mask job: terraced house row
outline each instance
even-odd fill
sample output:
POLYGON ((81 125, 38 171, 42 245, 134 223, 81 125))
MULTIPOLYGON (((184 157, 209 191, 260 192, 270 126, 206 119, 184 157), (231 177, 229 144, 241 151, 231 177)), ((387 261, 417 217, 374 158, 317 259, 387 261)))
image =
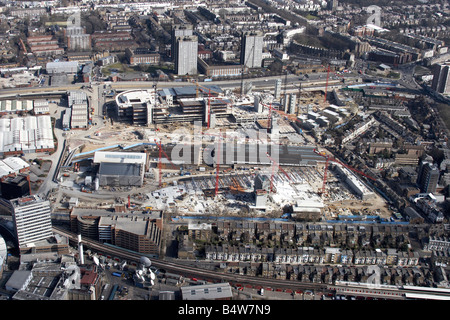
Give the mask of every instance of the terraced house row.
POLYGON ((416 252, 405 252, 390 248, 385 250, 348 250, 337 248, 328 247, 323 249, 316 249, 312 247, 286 248, 276 248, 258 247, 253 245, 249 246, 210 245, 205 247, 205 259, 210 261, 225 262, 272 262, 276 264, 330 264, 363 265, 402 266, 416 266, 419 262, 419 254, 416 252))
MULTIPOLYGON (((260 270, 255 270, 247 268, 240 268, 233 271, 253 273, 259 273, 262 277, 293 280, 296 280, 307 283, 334 283, 337 281, 345 281, 366 283, 373 274, 373 270, 368 266, 339 267, 335 266, 319 266, 297 265, 275 265, 268 263, 262 263, 260 270)), ((409 285, 428 286, 434 282, 434 278, 440 272, 425 268, 421 268, 416 266, 412 267, 394 267, 381 268, 379 278, 380 283, 384 285, 409 285)))
POLYGON ((369 246, 373 248, 404 248, 405 244, 409 244, 409 232, 414 227, 406 225, 365 225, 302 223, 292 223, 246 222, 228 221, 230 222, 219 221, 208 228, 204 228, 200 231, 191 224, 188 228, 189 237, 193 240, 201 240, 210 241, 215 239, 219 242, 224 243, 258 244, 263 245, 271 242, 282 247, 288 247, 292 245, 301 246, 329 247, 354 248, 365 246, 369 246))

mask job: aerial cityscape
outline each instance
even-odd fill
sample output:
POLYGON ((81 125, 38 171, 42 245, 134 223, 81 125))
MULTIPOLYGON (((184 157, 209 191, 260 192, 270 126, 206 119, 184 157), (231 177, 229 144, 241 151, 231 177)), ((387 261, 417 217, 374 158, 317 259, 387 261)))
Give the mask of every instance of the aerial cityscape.
MULTIPOLYGON (((446 300, 450 300, 450 90, 450 4, 443 0, 182 0, 171 1, 63 0, 0 0, 0 300, 219 300, 236 301, 311 300, 446 300)), ((188 305, 177 314, 213 315, 214 309, 190 310, 188 305)), ((270 307, 261 304, 252 313, 270 314, 270 307)))

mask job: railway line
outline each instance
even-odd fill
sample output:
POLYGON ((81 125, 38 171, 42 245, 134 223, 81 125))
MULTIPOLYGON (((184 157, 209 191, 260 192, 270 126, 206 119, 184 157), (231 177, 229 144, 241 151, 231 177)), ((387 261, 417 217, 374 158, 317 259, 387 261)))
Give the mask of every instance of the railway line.
POLYGON ((341 281, 336 281, 335 285, 329 285, 327 289, 336 293, 336 295, 353 296, 375 298, 379 298, 397 300, 408 300, 410 299, 415 300, 419 299, 424 300, 450 300, 450 289, 442 288, 420 287, 416 286, 404 285, 399 286, 375 284, 361 283, 341 281))
MULTIPOLYGON (((237 274, 230 274, 197 268, 189 265, 151 257, 152 266, 164 270, 168 273, 180 275, 184 277, 198 280, 202 280, 215 283, 220 282, 229 282, 231 286, 259 289, 263 288, 267 291, 290 292, 301 293, 307 291, 311 291, 322 294, 331 294, 337 296, 367 299, 414 300, 450 300, 450 289, 440 288, 421 287, 406 285, 402 285, 398 286, 339 281, 334 284, 316 283, 302 283, 302 282, 241 275, 237 274)), ((83 247, 89 248, 101 255, 120 261, 124 260, 128 263, 137 265, 144 254, 108 245, 89 239, 82 239, 83 247)), ((54 232, 67 237, 72 245, 76 245, 78 241, 78 235, 72 232, 53 226, 54 232)))
MULTIPOLYGON (((237 274, 227 274, 198 268, 165 260, 155 258, 151 258, 152 266, 165 270, 170 273, 179 274, 185 277, 212 282, 229 282, 231 286, 253 288, 259 289, 263 288, 267 291, 298 292, 302 292, 308 290, 319 292, 327 292, 327 285, 319 283, 305 283, 293 281, 276 279, 270 279, 259 277, 246 276, 237 274)), ((139 253, 111 246, 108 246, 96 241, 83 239, 82 241, 84 248, 89 248, 99 254, 126 261, 137 264, 143 255, 139 253)), ((74 233, 55 226, 53 228, 54 232, 62 235, 68 237, 70 243, 76 245, 78 241, 78 236, 74 233)))

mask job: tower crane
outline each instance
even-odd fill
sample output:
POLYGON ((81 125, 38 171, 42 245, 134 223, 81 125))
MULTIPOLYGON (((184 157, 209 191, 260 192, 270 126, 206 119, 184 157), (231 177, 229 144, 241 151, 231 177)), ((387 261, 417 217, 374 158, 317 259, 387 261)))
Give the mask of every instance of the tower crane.
POLYGON ((343 80, 341 81, 345 81, 345 78, 341 75, 331 70, 330 65, 329 63, 326 69, 327 69, 327 73, 326 84, 325 91, 324 102, 328 101, 327 100, 327 94, 328 88, 329 76, 330 72, 338 76, 343 80))
POLYGON ((366 174, 361 171, 354 168, 338 160, 332 156, 328 155, 324 152, 320 152, 316 149, 312 150, 317 154, 325 158, 326 162, 324 171, 322 188, 320 192, 318 193, 323 194, 325 194, 325 189, 327 178, 328 165, 330 161, 333 162, 337 163, 345 167, 350 170, 355 172, 365 177, 374 181, 376 181, 376 179, 366 174))
POLYGON ((224 138, 222 133, 221 132, 217 135, 212 134, 203 132, 201 133, 207 135, 212 136, 220 138, 219 139, 217 146, 217 150, 215 150, 216 160, 216 168, 215 187, 215 196, 219 195, 218 194, 219 184, 219 175, 221 156, 222 151, 221 148, 221 143, 224 138))
POLYGON ((298 120, 296 115, 294 114, 288 114, 281 110, 276 109, 272 107, 272 104, 270 105, 265 104, 261 102, 260 102, 263 106, 267 107, 269 111, 267 129, 270 130, 272 126, 272 112, 274 111, 286 119, 290 121, 296 122, 298 120))
MULTIPOLYGON (((273 166, 277 166, 283 173, 288 179, 292 184, 291 183, 292 188, 296 191, 298 191, 295 186, 293 181, 286 171, 268 154, 270 153, 266 153, 267 156, 272 163, 273 166)), ((274 167, 272 168, 271 181, 271 192, 273 192, 273 183, 274 171, 274 167)))

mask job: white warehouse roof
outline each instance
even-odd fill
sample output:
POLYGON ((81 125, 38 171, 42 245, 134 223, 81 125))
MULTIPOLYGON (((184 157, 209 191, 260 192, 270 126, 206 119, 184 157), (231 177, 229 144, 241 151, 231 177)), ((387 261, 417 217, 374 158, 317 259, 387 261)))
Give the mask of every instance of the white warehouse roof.
POLYGON ((44 148, 49 149, 54 148, 53 133, 51 119, 49 115, 20 117, 10 119, 0 119, 0 153, 11 151, 17 151, 32 152, 36 149, 44 148))
POLYGON ((4 159, 3 158, 2 162, 9 166, 12 170, 17 172, 22 169, 25 168, 29 167, 29 164, 25 161, 22 159, 18 157, 9 157, 4 159))
POLYGON ((113 163, 135 163, 146 164, 146 153, 126 152, 113 152, 97 151, 94 155, 94 163, 100 163, 104 162, 113 163))
POLYGON ((18 173, 21 169, 29 167, 28 163, 22 159, 18 157, 9 157, 2 160, 0 160, 0 177, 2 177, 11 173, 18 173))

